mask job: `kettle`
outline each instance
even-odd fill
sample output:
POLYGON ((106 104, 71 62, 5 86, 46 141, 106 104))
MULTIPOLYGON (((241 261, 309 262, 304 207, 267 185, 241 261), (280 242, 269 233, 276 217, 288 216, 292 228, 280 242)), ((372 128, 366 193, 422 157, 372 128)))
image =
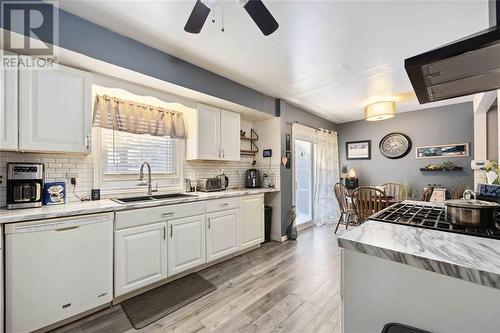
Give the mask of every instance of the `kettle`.
POLYGON ((228 189, 227 188, 229 184, 229 180, 228 177, 222 172, 216 177, 220 178, 221 182, 221 186, 222 190, 228 189))
POLYGON ((250 169, 246 171, 246 176, 245 187, 248 188, 260 188, 261 186, 261 179, 259 170, 255 169, 250 169))

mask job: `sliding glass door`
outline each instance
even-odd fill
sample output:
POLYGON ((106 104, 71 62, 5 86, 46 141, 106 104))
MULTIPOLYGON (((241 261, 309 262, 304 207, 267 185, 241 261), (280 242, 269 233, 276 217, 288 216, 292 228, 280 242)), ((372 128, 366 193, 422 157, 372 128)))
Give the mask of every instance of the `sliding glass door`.
POLYGON ((296 217, 296 221, 297 225, 308 223, 312 222, 312 214, 313 170, 313 143, 305 140, 296 139, 294 140, 295 154, 295 191, 296 217))

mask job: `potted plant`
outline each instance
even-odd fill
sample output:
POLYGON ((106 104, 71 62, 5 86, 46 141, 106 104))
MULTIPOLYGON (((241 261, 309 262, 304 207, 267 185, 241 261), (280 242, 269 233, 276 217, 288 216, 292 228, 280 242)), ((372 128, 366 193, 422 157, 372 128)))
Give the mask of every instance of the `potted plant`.
POLYGON ((416 195, 416 190, 415 186, 409 177, 403 185, 402 195, 405 200, 412 200, 416 195))
POLYGON ((485 177, 488 184, 494 184, 498 185, 500 184, 499 177, 500 170, 497 162, 495 161, 489 161, 485 167, 484 170, 485 177))
POLYGON ((483 171, 485 177, 486 183, 482 183, 478 184, 478 191, 481 196, 484 196, 500 198, 500 176, 499 178, 500 171, 499 164, 495 161, 489 161, 484 168, 483 171))

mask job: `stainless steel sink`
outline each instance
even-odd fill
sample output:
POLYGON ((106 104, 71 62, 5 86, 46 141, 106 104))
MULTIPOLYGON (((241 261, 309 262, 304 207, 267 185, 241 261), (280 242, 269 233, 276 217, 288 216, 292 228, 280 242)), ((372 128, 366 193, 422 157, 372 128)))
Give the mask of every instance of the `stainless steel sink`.
POLYGON ((156 199, 161 200, 166 199, 175 199, 187 197, 196 197, 199 195, 180 193, 175 193, 173 194, 154 195, 153 198, 156 199))
POLYGON ((157 201, 165 201, 177 199, 187 197, 197 197, 197 195, 181 193, 175 193, 171 194, 167 194, 150 196, 143 196, 123 198, 115 199, 111 199, 114 201, 121 204, 134 203, 146 202, 157 201))

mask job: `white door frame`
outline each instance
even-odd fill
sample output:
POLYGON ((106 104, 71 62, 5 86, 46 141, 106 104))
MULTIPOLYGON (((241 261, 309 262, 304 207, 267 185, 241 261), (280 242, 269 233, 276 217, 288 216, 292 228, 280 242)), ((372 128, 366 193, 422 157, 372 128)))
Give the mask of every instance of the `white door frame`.
MULTIPOLYGON (((311 142, 312 144, 312 168, 314 172, 314 166, 316 135, 316 130, 310 127, 294 123, 292 125, 291 145, 292 153, 292 205, 296 207, 296 176, 295 141, 296 139, 311 142)), ((314 211, 313 188, 312 189, 311 198, 311 206, 312 210, 311 215, 311 221, 306 222, 299 225, 296 224, 297 228, 299 231, 314 225, 314 211)), ((311 177, 313 187, 315 179, 314 178, 314 173, 313 171, 311 177)))

